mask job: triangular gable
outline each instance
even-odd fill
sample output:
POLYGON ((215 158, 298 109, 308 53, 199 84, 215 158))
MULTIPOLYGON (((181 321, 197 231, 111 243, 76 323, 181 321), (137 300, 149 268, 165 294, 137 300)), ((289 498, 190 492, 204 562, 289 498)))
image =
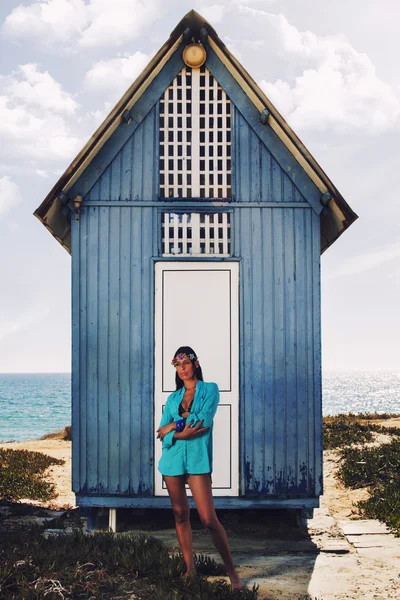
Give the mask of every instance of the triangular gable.
MULTIPOLYGON (((233 200, 235 204, 244 202, 307 203, 307 199, 294 182, 298 165, 289 154, 290 170, 283 168, 235 105, 206 66, 195 71, 184 66, 140 124, 135 124, 133 132, 120 150, 121 136, 117 130, 104 146, 99 156, 104 152, 104 159, 95 158, 89 168, 89 176, 85 171, 70 190, 83 195, 83 202, 154 202, 155 198, 168 201, 180 201, 185 198, 224 202, 233 200)), ((320 195, 307 176, 305 183, 314 195, 315 212, 319 213, 322 207, 319 201, 320 195)), ((283 143, 277 140, 278 152, 283 143)), ((131 131, 121 124, 120 128, 131 131)))
POLYGON ((285 121, 245 70, 228 51, 212 27, 194 11, 190 11, 171 34, 170 38, 130 88, 69 167, 35 213, 61 244, 69 250, 68 214, 64 207, 65 203, 71 203, 76 194, 84 194, 94 185, 101 174, 154 106, 165 89, 183 66, 182 50, 192 37, 200 39, 207 48, 207 66, 225 90, 251 127, 267 147, 317 213, 321 215, 321 231, 322 251, 328 247, 357 217, 285 121))

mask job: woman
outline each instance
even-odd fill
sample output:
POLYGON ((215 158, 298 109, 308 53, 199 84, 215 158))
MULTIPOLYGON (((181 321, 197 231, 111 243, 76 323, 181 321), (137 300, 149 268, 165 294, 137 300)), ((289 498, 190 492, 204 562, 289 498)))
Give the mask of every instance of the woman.
POLYGON ((227 573, 231 581, 233 589, 243 589, 243 585, 234 567, 226 533, 216 514, 213 502, 211 483, 212 461, 212 438, 213 420, 219 401, 219 390, 217 384, 204 382, 201 368, 197 357, 193 349, 184 345, 176 351, 172 363, 176 370, 175 380, 177 389, 167 399, 157 436, 162 441, 163 451, 158 467, 165 481, 175 517, 177 536, 186 566, 185 576, 195 572, 192 545, 192 533, 190 525, 190 510, 185 486, 187 482, 192 493, 201 521, 210 533, 211 537, 225 564, 227 573))

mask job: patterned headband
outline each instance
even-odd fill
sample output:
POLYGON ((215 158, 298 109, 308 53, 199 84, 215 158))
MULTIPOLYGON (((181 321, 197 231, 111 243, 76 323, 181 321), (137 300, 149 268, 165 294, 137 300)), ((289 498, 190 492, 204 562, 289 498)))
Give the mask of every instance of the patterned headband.
POLYGON ((187 357, 191 360, 198 360, 198 356, 197 358, 196 355, 192 353, 188 355, 189 354, 184 353, 180 353, 173 358, 171 362, 171 365, 175 367, 176 363, 177 360, 181 360, 185 357, 187 357))

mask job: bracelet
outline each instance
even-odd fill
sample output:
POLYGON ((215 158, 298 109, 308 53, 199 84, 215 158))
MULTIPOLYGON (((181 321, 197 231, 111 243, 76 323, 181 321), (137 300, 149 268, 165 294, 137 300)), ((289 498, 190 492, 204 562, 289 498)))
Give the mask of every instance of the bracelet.
POLYGON ((176 431, 178 432, 182 432, 185 426, 186 422, 186 420, 184 419, 178 419, 180 420, 176 421, 176 431))

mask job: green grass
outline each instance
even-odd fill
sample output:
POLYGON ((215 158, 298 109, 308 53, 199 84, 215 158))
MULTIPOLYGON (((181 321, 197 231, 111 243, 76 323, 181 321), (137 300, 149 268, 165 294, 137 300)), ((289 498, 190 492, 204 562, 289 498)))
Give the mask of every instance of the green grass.
POLYGON ((384 420, 398 416, 399 415, 386 413, 382 415, 377 415, 377 413, 361 413, 358 415, 351 413, 347 414, 340 414, 333 417, 324 417, 323 422, 323 445, 324 449, 330 449, 343 448, 355 444, 361 444, 373 441, 373 432, 389 434, 390 435, 400 435, 400 428, 383 426, 379 424, 368 422, 380 418, 384 420))
POLYGON ((364 413, 359 415, 350 414, 324 418, 324 449, 339 449, 341 461, 337 475, 346 487, 355 488, 368 487, 369 499, 355 503, 361 514, 366 517, 380 520, 387 524, 396 535, 400 536, 400 428, 382 426, 367 421, 380 419, 385 420, 400 416, 396 414, 390 414, 378 415, 374 413, 364 413), (391 441, 377 446, 365 446, 366 443, 373 441, 373 432, 382 433, 392 436, 391 441))
POLYGON ((23 450, 4 449, 0 448, 0 500, 9 501, 16 501, 22 499, 38 500, 44 502, 48 501, 56 497, 54 485, 47 481, 45 477, 45 473, 49 466, 62 464, 66 461, 56 459, 42 453, 23 450))
MULTIPOLYGON (((45 539, 38 528, 23 532, 3 535, 0 544, 0 599, 22 600, 66 598, 87 599, 91 598, 114 599, 132 598, 132 593, 142 600, 254 600, 258 597, 256 588, 239 592, 232 592, 229 585, 223 580, 211 583, 196 575, 187 580, 182 576, 184 565, 181 555, 170 556, 166 547, 157 539, 141 535, 128 534, 116 535, 110 532, 87 535, 76 529, 72 535, 62 534, 45 539)), ((211 559, 196 555, 196 565, 199 573, 221 575, 224 571, 223 567, 211 559)))
POLYGON ((353 488, 368 487, 370 496, 367 500, 358 502, 357 505, 363 515, 383 521, 398 535, 400 535, 400 439, 396 436, 391 442, 374 447, 354 448, 346 448, 341 451, 342 462, 337 475, 347 487, 353 488))

